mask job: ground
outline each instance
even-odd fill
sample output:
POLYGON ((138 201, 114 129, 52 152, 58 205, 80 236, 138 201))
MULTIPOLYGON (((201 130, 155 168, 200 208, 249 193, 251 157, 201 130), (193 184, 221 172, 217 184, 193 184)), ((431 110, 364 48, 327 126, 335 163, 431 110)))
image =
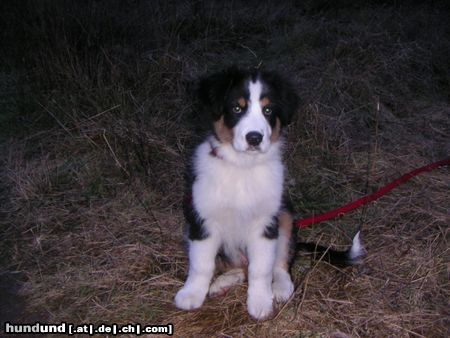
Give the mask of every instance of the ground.
POLYGON ((246 312, 246 284, 236 287, 222 298, 208 299, 200 310, 187 312, 175 309, 172 298, 185 280, 188 265, 183 238, 183 210, 184 176, 190 152, 203 135, 202 116, 195 97, 197 78, 233 64, 278 70, 292 79, 301 98, 301 106, 287 133, 284 158, 287 166, 286 188, 299 218, 324 212, 369 193, 412 169, 450 156, 450 44, 449 7, 443 2, 399 4, 379 1, 351 2, 306 1, 295 6, 294 2, 257 1, 209 2, 193 1, 42 1, 1 1, 0 120, 0 265, 0 321, 35 322, 174 324, 175 336, 277 336, 324 337, 339 333, 354 337, 447 337, 449 333, 449 175, 446 167, 421 175, 369 205, 343 217, 299 231, 299 239, 342 249, 347 248, 359 228, 368 253, 360 266, 340 269, 301 255, 291 268, 296 292, 286 304, 278 304, 273 319, 255 323, 246 312))

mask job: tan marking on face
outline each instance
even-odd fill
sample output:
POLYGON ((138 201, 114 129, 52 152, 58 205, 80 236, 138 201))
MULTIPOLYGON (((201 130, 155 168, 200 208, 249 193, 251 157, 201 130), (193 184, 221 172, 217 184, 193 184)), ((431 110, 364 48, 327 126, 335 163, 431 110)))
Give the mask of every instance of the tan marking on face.
POLYGON ((261 107, 265 107, 265 106, 270 104, 270 101, 268 97, 263 97, 260 101, 261 107))
POLYGON ((277 116, 275 125, 272 131, 272 133, 270 139, 272 143, 276 142, 279 139, 280 135, 281 123, 278 117, 277 116))
POLYGON ((227 127, 224 122, 224 117, 222 116, 221 118, 213 123, 213 125, 216 135, 221 142, 224 143, 228 143, 232 142, 233 138, 233 134, 232 130, 227 127))
POLYGON ((293 253, 291 251, 290 244, 292 233, 293 221, 293 217, 289 212, 285 211, 281 211, 278 217, 279 233, 279 237, 278 241, 281 246, 279 250, 279 257, 277 257, 277 265, 282 268, 288 271, 290 258, 293 253))
POLYGON ((245 108, 246 104, 246 102, 245 98, 242 97, 238 99, 238 103, 241 108, 245 108))

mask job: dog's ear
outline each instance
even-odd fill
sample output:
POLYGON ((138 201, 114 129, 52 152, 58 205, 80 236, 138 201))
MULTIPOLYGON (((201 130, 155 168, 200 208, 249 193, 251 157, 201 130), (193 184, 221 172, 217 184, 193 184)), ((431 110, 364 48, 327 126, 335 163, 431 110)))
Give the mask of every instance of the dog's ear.
POLYGON ((280 99, 279 106, 280 104, 281 110, 279 116, 282 127, 288 125, 291 121, 294 115, 297 111, 300 103, 300 100, 295 88, 294 84, 287 78, 276 73, 269 72, 265 74, 266 77, 277 92, 277 95, 280 99))
POLYGON ((284 125, 288 125, 291 121, 294 116, 297 112, 299 105, 300 100, 298 95, 294 88, 294 85, 288 81, 284 83, 285 88, 282 90, 283 96, 282 100, 283 106, 281 117, 281 123, 284 125))
POLYGON ((225 101, 227 96, 235 81, 240 69, 234 66, 226 70, 221 71, 200 79, 198 90, 199 98, 201 102, 207 110, 212 116, 213 120, 218 120, 224 113, 225 101))

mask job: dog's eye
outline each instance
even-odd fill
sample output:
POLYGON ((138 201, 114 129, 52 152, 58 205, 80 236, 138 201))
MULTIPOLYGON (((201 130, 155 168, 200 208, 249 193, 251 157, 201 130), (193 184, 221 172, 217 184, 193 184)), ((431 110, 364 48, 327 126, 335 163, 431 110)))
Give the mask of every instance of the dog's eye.
POLYGON ((270 115, 272 113, 272 109, 268 107, 264 107, 263 109, 263 113, 266 115, 270 115))
POLYGON ((237 105, 238 106, 234 106, 232 109, 234 113, 240 113, 242 112, 242 108, 241 107, 237 105))

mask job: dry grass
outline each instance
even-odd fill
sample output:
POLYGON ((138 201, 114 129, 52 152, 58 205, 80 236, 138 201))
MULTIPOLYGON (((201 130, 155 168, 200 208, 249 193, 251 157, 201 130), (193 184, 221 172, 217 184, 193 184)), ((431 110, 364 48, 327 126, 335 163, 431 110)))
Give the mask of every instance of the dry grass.
POLYGON ((18 5, 4 1, 1 20, 5 47, 1 56, 0 79, 2 114, 0 118, 0 157, 1 275, 17 279, 23 306, 12 321, 152 323, 174 323, 177 336, 287 336, 320 337, 339 332, 356 337, 445 337, 449 335, 449 181, 447 168, 422 175, 374 203, 339 220, 322 224, 300 232, 300 238, 338 247, 349 244, 354 231, 361 226, 368 253, 363 265, 342 270, 301 256, 292 268, 297 291, 287 304, 278 306, 274 319, 259 324, 248 317, 245 306, 246 286, 240 286, 219 299, 208 300, 199 311, 183 312, 174 308, 172 299, 186 276, 187 261, 183 245, 183 218, 181 210, 185 165, 191 149, 203 134, 192 94, 196 79, 206 71, 220 69, 232 63, 276 68, 292 75, 302 99, 302 108, 289 130, 285 155, 289 173, 287 188, 300 216, 323 212, 358 197, 405 172, 450 154, 450 111, 450 54, 448 10, 437 1, 433 6, 398 7, 366 3, 363 7, 338 8, 326 1, 279 5, 264 0, 256 11, 241 3, 162 1, 149 2, 87 1, 82 5, 69 1, 28 1, 18 5))

